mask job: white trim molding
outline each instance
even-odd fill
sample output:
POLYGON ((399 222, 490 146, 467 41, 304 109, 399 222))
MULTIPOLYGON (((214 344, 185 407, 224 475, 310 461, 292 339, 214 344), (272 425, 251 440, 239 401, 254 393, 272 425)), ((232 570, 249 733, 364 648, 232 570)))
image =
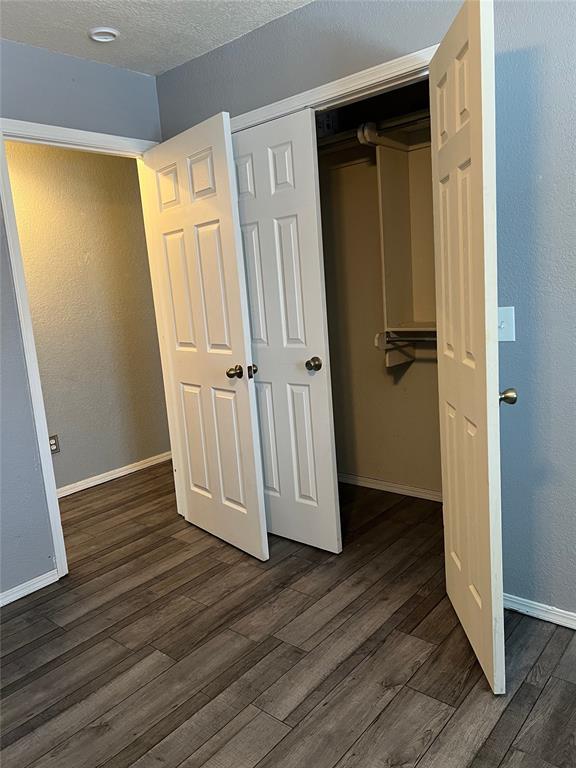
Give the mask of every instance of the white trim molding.
POLYGON ((320 110, 362 99, 424 79, 428 76, 429 64, 438 46, 434 45, 361 71, 265 106, 231 118, 231 126, 233 133, 306 108, 320 110))
POLYGON ((167 461, 171 458, 171 452, 169 451, 122 467, 64 486, 57 489, 58 499, 78 492, 110 481, 138 471, 167 461))
POLYGON ((0 606, 4 606, 59 580, 60 574, 56 568, 46 573, 36 577, 22 584, 0 593, 0 606))
POLYGON ((504 607, 539 619, 576 630, 576 613, 523 598, 517 596, 504 593, 504 607))
POLYGON ((0 118, 0 132, 5 140, 22 141, 29 143, 36 143, 73 149, 135 158, 141 157, 143 153, 157 144, 158 142, 73 129, 57 126, 41 124, 5 118, 0 118))
POLYGON ((400 495, 418 498, 440 502, 442 501, 442 493, 438 491, 399 484, 372 478, 341 473, 339 473, 338 478, 339 482, 395 493, 400 495))

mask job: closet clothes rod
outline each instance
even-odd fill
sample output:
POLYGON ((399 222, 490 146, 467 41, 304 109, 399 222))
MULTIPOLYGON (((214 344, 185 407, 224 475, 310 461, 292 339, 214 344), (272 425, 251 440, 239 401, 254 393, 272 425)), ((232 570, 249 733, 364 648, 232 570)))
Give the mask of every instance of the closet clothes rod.
POLYGON ((386 343, 416 343, 420 342, 429 343, 437 343, 437 336, 391 336, 389 332, 386 332, 386 343))
POLYGON ((335 145, 348 143, 354 145, 358 143, 362 145, 374 146, 379 143, 378 138, 385 138, 387 133, 400 129, 421 125, 425 127, 429 126, 429 112, 420 112, 413 115, 388 120, 380 123, 372 122, 365 122, 360 124, 357 129, 351 129, 323 137, 318 140, 318 149, 326 149, 335 145))

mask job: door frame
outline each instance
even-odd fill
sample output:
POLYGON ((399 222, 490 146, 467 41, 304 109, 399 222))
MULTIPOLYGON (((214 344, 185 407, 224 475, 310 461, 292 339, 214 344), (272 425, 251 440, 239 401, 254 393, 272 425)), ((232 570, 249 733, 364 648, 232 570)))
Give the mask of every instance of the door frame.
POLYGON ((366 69, 284 99, 231 118, 232 133, 307 108, 311 108, 318 111, 341 106, 411 84, 428 78, 430 62, 439 45, 434 45, 366 69))
MULTIPOLYGON (((0 186, 10 259, 24 350, 25 361, 32 403, 33 416, 53 540, 56 568, 52 579, 47 577, 41 587, 68 574, 66 553, 52 458, 49 447, 47 423, 22 257, 3 140, 18 141, 138 159, 159 142, 5 118, 0 118, 0 186)), ((307 108, 317 111, 338 106, 372 96, 426 79, 430 62, 438 46, 433 45, 336 80, 265 106, 231 118, 231 130, 235 132, 307 108)), ((40 587, 30 582, 30 589, 18 591, 13 600, 40 587)))
POLYGON ((10 263, 15 293, 31 399, 36 438, 52 534, 56 566, 53 578, 44 580, 41 585, 30 583, 31 590, 19 590, 12 599, 20 598, 25 594, 60 578, 68 573, 68 567, 52 457, 49 446, 49 436, 28 295, 4 144, 5 140, 39 144, 136 159, 158 142, 79 130, 4 118, 0 118, 0 187, 10 263))

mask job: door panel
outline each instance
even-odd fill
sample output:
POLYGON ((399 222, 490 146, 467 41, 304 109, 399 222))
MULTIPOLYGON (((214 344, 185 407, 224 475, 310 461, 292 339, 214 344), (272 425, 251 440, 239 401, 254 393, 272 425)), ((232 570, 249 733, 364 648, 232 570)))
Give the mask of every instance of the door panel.
POLYGON ((274 220, 274 229, 276 252, 279 266, 278 274, 281 285, 281 314, 284 342, 284 346, 306 346, 306 336, 304 327, 303 304, 303 291, 301 275, 297 220, 295 216, 290 216, 274 220))
POLYGON ((333 425, 319 202, 315 124, 312 109, 303 111, 236 133, 234 139, 239 202, 249 299, 253 356, 258 368, 256 383, 268 528, 273 533, 335 552, 341 551, 341 540, 333 425), (322 359, 322 369, 308 372, 304 363, 314 355, 322 359))
POLYGON ((191 309, 189 269, 193 268, 189 261, 189 256, 186 251, 184 234, 181 230, 164 235, 164 245, 167 261, 170 294, 169 295, 172 309, 176 342, 178 346, 196 347, 196 338, 193 315, 191 309))
POLYGON ((197 386, 182 384, 182 401, 187 439, 187 449, 190 487, 195 491, 211 497, 209 478, 207 454, 206 435, 202 411, 201 388, 197 386))
POLYGON ((225 372, 238 364, 245 369, 252 363, 248 312, 229 118, 223 113, 150 150, 138 163, 170 429, 178 509, 185 519, 264 560, 268 553, 254 381, 247 376, 229 379, 225 372))
POLYGON ((270 382, 257 382, 256 387, 259 422, 261 438, 261 446, 263 461, 264 492, 276 495, 280 494, 278 453, 277 447, 272 386, 270 382))
POLYGON ((296 499, 301 502, 317 504, 316 482, 316 459, 312 435, 312 416, 310 402, 310 385, 289 384, 290 421, 293 463, 297 470, 296 475, 296 499))
POLYGON ((438 341, 438 361, 447 589, 455 609, 494 692, 503 693, 505 689, 500 482, 497 305, 493 11, 491 2, 466 1, 431 62, 430 70, 438 341))
POLYGON ((242 229, 245 263, 247 274, 250 316, 253 343, 268 344, 265 298, 263 280, 263 274, 259 232, 257 223, 243 225, 242 229))

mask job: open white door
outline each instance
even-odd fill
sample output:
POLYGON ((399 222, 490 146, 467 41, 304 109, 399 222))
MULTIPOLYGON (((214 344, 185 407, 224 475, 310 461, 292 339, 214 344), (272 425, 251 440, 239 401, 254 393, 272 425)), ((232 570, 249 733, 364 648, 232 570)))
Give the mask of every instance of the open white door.
POLYGON ((430 72, 438 341, 438 364, 447 590, 451 600, 494 693, 505 692, 500 476, 498 364, 495 139, 493 10, 491 1, 467 0, 441 43, 431 63, 430 72))
POLYGON ((268 559, 268 552, 254 383, 251 374, 250 334, 229 117, 224 112, 151 149, 138 164, 168 413, 178 509, 185 519, 261 559, 268 559))
POLYGON ((254 360, 257 364, 256 387, 261 438, 267 519, 270 532, 334 552, 342 551, 333 423, 319 194, 315 121, 313 111, 307 109, 236 133, 233 137, 238 180, 240 214, 247 275, 254 360))

